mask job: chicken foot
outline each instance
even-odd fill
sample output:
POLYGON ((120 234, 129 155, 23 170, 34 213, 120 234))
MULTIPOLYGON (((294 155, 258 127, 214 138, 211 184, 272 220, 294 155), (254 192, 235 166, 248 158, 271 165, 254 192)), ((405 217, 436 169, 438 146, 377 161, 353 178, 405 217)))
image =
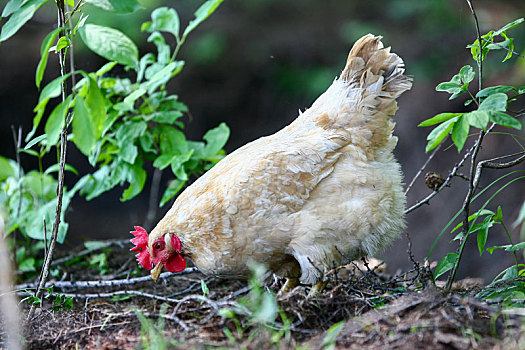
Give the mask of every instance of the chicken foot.
POLYGON ((328 281, 318 281, 313 285, 308 294, 307 297, 308 298, 315 296, 319 293, 320 293, 324 290, 326 286, 328 281))

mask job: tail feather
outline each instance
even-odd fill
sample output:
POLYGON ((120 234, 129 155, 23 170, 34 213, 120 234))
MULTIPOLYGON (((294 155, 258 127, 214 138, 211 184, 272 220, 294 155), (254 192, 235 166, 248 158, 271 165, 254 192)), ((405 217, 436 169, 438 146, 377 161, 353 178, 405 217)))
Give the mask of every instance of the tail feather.
POLYGON ((411 78, 404 75, 404 64, 402 59, 396 54, 390 52, 390 48, 384 48, 383 43, 381 41, 382 36, 375 36, 371 34, 367 34, 361 38, 355 43, 350 52, 347 59, 346 65, 341 74, 340 79, 350 84, 354 84, 361 80, 368 70, 372 75, 378 75, 383 77, 383 91, 389 92, 394 94, 393 98, 397 98, 403 92, 411 88, 412 83, 411 78))
POLYGON ((394 124, 390 118, 397 110, 396 98, 412 87, 412 79, 404 74, 404 64, 402 59, 388 48, 384 48, 380 37, 369 34, 356 41, 348 56, 345 67, 340 76, 324 94, 313 104, 309 114, 317 125, 325 129, 333 130, 335 136, 341 144, 351 144, 361 147, 368 154, 373 154, 378 147, 384 147, 391 148, 395 147, 395 140, 392 136, 394 124))

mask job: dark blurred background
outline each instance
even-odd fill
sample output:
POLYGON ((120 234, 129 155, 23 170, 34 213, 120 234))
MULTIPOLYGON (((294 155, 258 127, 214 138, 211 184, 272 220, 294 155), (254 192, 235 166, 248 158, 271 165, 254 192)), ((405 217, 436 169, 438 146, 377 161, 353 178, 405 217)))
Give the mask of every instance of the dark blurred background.
MULTIPOLYGON (((187 65, 168 88, 189 106, 186 130, 189 139, 200 139, 207 130, 225 121, 233 131, 225 150, 230 151, 261 136, 271 134, 289 123, 327 88, 343 67, 348 51, 356 39, 368 32, 384 36, 383 42, 404 58, 408 73, 414 77, 414 88, 401 97, 396 118, 399 141, 396 153, 405 173, 405 182, 409 182, 427 158, 424 149, 429 128, 417 128, 418 123, 440 112, 468 110, 463 105, 464 99, 448 100, 449 94, 434 91, 437 83, 448 80, 465 64, 476 65, 465 46, 476 39, 474 23, 466 2, 461 0, 390 0, 380 1, 338 0, 225 0, 217 11, 190 35, 179 56, 187 65)), ((0 155, 11 158, 15 156, 11 126, 22 126, 25 134, 30 130, 38 93, 34 83, 34 72, 39 59, 41 41, 56 25, 55 2, 48 2, 20 32, 0 46, 0 155)), ((89 202, 77 197, 66 215, 70 228, 64 249, 84 241, 95 239, 126 238, 131 226, 144 223, 148 209, 149 177, 144 193, 130 202, 119 203, 120 188, 89 202)), ((426 205, 408 215, 407 220, 415 257, 421 261, 427 254, 433 241, 454 214, 460 209, 467 188, 465 180, 455 177, 450 187, 426 205)), ((169 1, 141 0, 145 8, 130 15, 109 14, 87 5, 83 9, 90 14, 88 22, 111 26, 123 31, 138 44, 141 55, 156 48, 146 41, 147 35, 140 32, 140 24, 148 19, 153 8, 164 5, 176 7, 184 28, 202 1, 190 0, 169 1)), ((480 258, 474 237, 470 241, 465 261, 459 272, 460 276, 480 276, 488 280, 513 263, 513 255, 498 250, 490 257, 487 252, 480 258)), ((525 15, 525 1, 474 1, 482 32, 487 32, 525 15)), ((514 59, 500 65, 505 53, 497 52, 487 59, 484 70, 484 85, 525 85, 525 59, 514 59)), ((498 204, 503 207, 504 219, 510 228, 525 198, 525 187, 522 179, 496 197, 487 208, 496 210, 498 204)), ((479 159, 485 159, 522 150, 517 142, 506 134, 486 137, 479 159)), ((407 255, 407 238, 402 236, 383 255, 391 272, 412 267, 407 255)), ((449 140, 426 169, 442 173, 444 177, 460 158, 449 140)), ((105 61, 78 44, 76 50, 76 68, 95 71, 105 61)), ((455 252, 457 244, 448 244, 453 235, 446 232, 430 259, 438 260, 449 252, 455 252)), ((421 176, 408 194, 408 206, 430 193, 421 176)), ((72 145, 67 160, 82 173, 93 171, 86 161, 72 145)), ((525 51, 525 24, 511 31, 518 52, 525 51)), ((507 244, 502 228, 494 227, 489 236, 489 244, 507 244)), ((57 61, 50 58, 43 83, 58 75, 57 61)), ((504 171, 486 170, 480 185, 484 186, 502 175, 504 171)), ((23 167, 28 169, 36 165, 33 158, 22 155, 23 167)), ((519 227, 512 230, 514 242, 519 241, 519 227)), ((168 205, 156 211, 160 219, 168 209, 168 205)), ((162 177, 161 194, 171 175, 162 177)), ((473 212, 489 197, 475 201, 473 212)), ((76 176, 68 173, 66 183, 73 184, 76 176)), ((470 137, 465 147, 471 146, 475 137, 470 137)), ((511 130, 522 138, 525 132, 511 130)), ((492 195, 498 186, 486 192, 492 195)), ((467 175, 468 167, 460 171, 467 175)), ((7 1, 1 0, 0 9, 7 1)))

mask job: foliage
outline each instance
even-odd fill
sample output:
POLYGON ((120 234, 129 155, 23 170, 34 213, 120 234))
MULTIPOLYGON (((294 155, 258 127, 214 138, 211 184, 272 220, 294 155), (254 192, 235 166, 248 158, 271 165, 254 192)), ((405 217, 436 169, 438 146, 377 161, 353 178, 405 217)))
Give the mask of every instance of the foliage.
MULTIPOLYGON (((502 62, 506 62, 515 54, 513 38, 508 35, 508 31, 524 22, 523 17, 504 26, 500 29, 481 36, 482 42, 476 41, 469 46, 473 59, 478 63, 478 92, 472 93, 469 85, 477 75, 470 65, 464 66, 450 81, 441 83, 436 87, 436 91, 444 91, 450 94, 450 99, 454 99, 464 94, 468 96, 464 104, 469 106, 473 101, 477 108, 469 112, 441 113, 422 122, 419 127, 437 125, 427 137, 428 142, 426 148, 427 152, 441 144, 449 134, 458 151, 462 152, 472 126, 479 129, 479 137, 474 146, 463 156, 472 158, 472 167, 469 180, 469 190, 462 209, 454 216, 439 235, 431 248, 429 256, 438 240, 462 212, 465 219, 450 231, 463 230, 453 238, 461 243, 457 253, 449 253, 438 262, 434 274, 435 279, 452 270, 446 287, 449 288, 459 265, 466 241, 472 234, 476 234, 478 250, 481 256, 487 250, 491 255, 495 249, 503 249, 510 252, 514 255, 515 264, 498 275, 493 282, 477 295, 482 298, 501 298, 505 302, 513 298, 523 298, 525 291, 525 284, 517 279, 525 271, 518 262, 517 251, 525 249, 525 241, 515 244, 503 219, 503 209, 498 205, 496 212, 486 209, 494 197, 514 182, 525 177, 521 176, 509 181, 498 189, 474 214, 469 215, 469 207, 481 194, 506 177, 521 171, 511 172, 501 177, 486 187, 474 196, 483 166, 487 166, 487 161, 476 163, 476 155, 485 134, 490 133, 495 124, 508 128, 521 129, 523 124, 517 119, 523 115, 512 111, 511 104, 523 101, 525 86, 498 85, 482 88, 481 66, 490 51, 505 49, 507 53, 502 62), (491 228, 501 225, 510 244, 487 247, 487 240, 491 228), (505 40, 496 43, 498 36, 505 40), (479 218, 482 222, 476 223, 479 218)), ((499 163, 490 167, 500 168, 511 167, 499 163)), ((522 214, 514 224, 516 226, 523 222, 522 214)), ((508 157, 504 156, 495 159, 508 157)))
MULTIPOLYGON (((116 29, 89 23, 88 18, 82 11, 83 0, 69 0, 68 5, 72 8, 66 21, 71 27, 64 26, 53 30, 44 39, 41 46, 41 58, 36 68, 35 83, 41 94, 34 109, 33 128, 25 138, 27 145, 16 150, 38 158, 39 169, 25 172, 17 162, 0 156, 0 206, 7 218, 7 234, 18 230, 26 240, 26 245, 16 254, 18 265, 27 270, 35 270, 35 252, 29 239, 41 240, 50 239, 57 206, 57 196, 59 160, 46 169, 42 167, 44 157, 51 157, 60 150, 60 133, 69 133, 68 138, 88 160, 95 170, 82 176, 71 166, 66 164, 65 169, 77 176, 71 189, 64 189, 57 242, 63 243, 68 227, 64 215, 74 195, 79 194, 90 200, 118 186, 127 185, 121 196, 122 201, 130 200, 142 192, 147 178, 146 168, 151 164, 161 171, 169 167, 173 177, 160 200, 160 207, 171 200, 193 176, 197 177, 216 163, 225 155, 222 149, 229 137, 229 128, 223 123, 205 134, 202 141, 191 141, 186 139, 182 118, 189 108, 166 89, 166 85, 181 72, 185 63, 176 56, 190 33, 216 10, 223 0, 208 0, 196 10, 195 16, 181 33, 180 21, 176 9, 163 7, 152 10, 151 21, 142 24, 142 30, 149 34, 147 40, 155 45, 157 53, 147 52, 141 57, 136 44, 125 34, 116 29), (50 54, 73 55, 74 42, 80 38, 90 50, 110 61, 94 72, 73 69, 43 85, 43 77, 50 54), (177 41, 174 49, 167 44, 166 35, 173 35, 177 41), (57 98, 58 102, 50 111, 48 107, 57 98), (65 85, 71 81, 70 91, 65 85)), ((9 0, 1 16, 10 18, 2 26, 0 42, 6 40, 16 33, 47 0, 9 0)), ((132 12, 142 7, 136 0, 87 0, 85 1, 104 10, 121 14, 132 12)), ((104 254, 92 258, 91 263, 104 273, 104 254)), ((58 1, 56 6, 64 6, 64 2, 58 1)))
POLYGON ((141 327, 140 331, 142 347, 145 349, 153 349, 157 350, 168 349, 170 345, 173 345, 169 340, 165 338, 163 332, 165 324, 165 320, 162 316, 166 314, 168 306, 167 304, 161 304, 159 316, 156 325, 139 311, 135 311, 135 314, 139 320, 141 327))
POLYGON ((250 292, 248 296, 239 299, 236 306, 231 308, 224 308, 219 310, 219 315, 226 319, 230 319, 234 327, 234 332, 229 328, 225 327, 223 331, 232 345, 238 346, 245 342, 250 343, 256 336, 269 333, 270 340, 270 344, 278 344, 284 336, 285 341, 289 343, 291 334, 290 329, 292 322, 279 307, 273 293, 264 287, 264 280, 267 272, 265 267, 252 262, 249 266, 252 272, 252 276, 249 281, 250 292), (282 324, 277 323, 276 319, 280 316, 282 324))
MULTIPOLYGON (((49 300, 53 306, 51 308, 53 312, 73 310, 73 297, 69 297, 63 294, 54 292, 53 288, 52 286, 45 289, 46 294, 44 298, 45 300, 49 300)), ((42 299, 32 295, 26 297, 19 302, 24 302, 35 305, 44 303, 42 299)))
MULTIPOLYGON (((465 102, 466 106, 473 102, 477 105, 477 109, 466 113, 441 113, 420 123, 419 127, 437 125, 427 137, 428 142, 426 148, 426 153, 437 147, 450 134, 459 153, 462 149, 469 135, 470 127, 474 127, 485 130, 489 122, 516 129, 521 129, 522 125, 517 119, 506 113, 509 103, 517 101, 525 92, 525 86, 518 87, 503 85, 492 86, 479 90, 474 96, 469 89, 469 85, 474 79, 476 75, 473 69, 469 64, 460 69, 459 73, 453 76, 450 81, 441 83, 436 87, 437 91, 449 92, 451 101, 467 92, 469 96, 465 102), (510 97, 505 93, 511 92, 510 97)), ((482 45, 482 55, 479 55, 479 44, 477 40, 470 46, 472 57, 477 61, 483 61, 491 50, 497 50, 505 48, 513 50, 513 39, 506 34, 508 30, 515 27, 525 20, 521 18, 508 24, 496 31, 491 31, 481 37, 486 40, 482 45), (494 37, 502 36, 505 40, 494 44, 494 37)), ((513 54, 509 50, 503 61, 507 61, 513 54)))

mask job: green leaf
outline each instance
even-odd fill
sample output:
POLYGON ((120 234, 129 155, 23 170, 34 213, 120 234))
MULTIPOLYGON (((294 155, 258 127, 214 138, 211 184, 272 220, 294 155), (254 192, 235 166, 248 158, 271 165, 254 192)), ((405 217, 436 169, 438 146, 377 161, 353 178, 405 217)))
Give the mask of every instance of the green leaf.
POLYGON ((165 65, 169 63, 170 57, 171 54, 169 45, 167 45, 163 36, 158 32, 154 32, 148 37, 147 42, 152 42, 156 45, 158 53, 157 56, 157 62, 162 65, 165 65))
MULTIPOLYGON (((0 43, 6 40, 15 34, 28 20, 32 18, 34 14, 42 5, 49 0, 30 0, 16 10, 2 27, 0 34, 0 43)), ((18 3, 15 3, 8 11, 12 10, 18 6, 18 3)), ((6 12, 5 8, 3 12, 6 12)))
POLYGON ((483 100, 478 109, 479 110, 494 111, 505 111, 508 97, 505 93, 495 93, 490 95, 484 100, 483 100))
POLYGON ((41 135, 33 139, 25 145, 24 150, 28 150, 29 149, 36 144, 37 144, 43 140, 46 139, 46 135, 41 135))
MULTIPOLYGON (((55 172, 59 172, 60 164, 56 163, 52 165, 45 170, 44 174, 49 174, 55 172)), ((79 174, 77 170, 72 166, 69 164, 65 164, 64 169, 65 171, 69 171, 73 173, 78 176, 79 174)))
POLYGON ((185 181, 181 181, 177 179, 173 180, 173 182, 172 180, 166 189, 161 199, 159 206, 160 207, 164 206, 167 202, 173 198, 182 188, 185 183, 185 181))
POLYGON ((144 186, 146 179, 146 171, 142 168, 142 163, 139 158, 135 163, 136 164, 131 165, 124 163, 126 166, 126 179, 129 183, 129 187, 124 190, 120 199, 122 201, 126 201, 131 199, 137 195, 141 192, 144 186))
POLYGON ((475 75, 473 68, 469 65, 465 65, 467 66, 462 67, 459 73, 461 80, 464 84, 467 83, 471 82, 474 79, 475 75))
POLYGON ((458 153, 460 153, 464 145, 469 133, 470 126, 467 118, 463 114, 463 116, 458 117, 458 120, 454 124, 451 135, 452 139, 458 150, 458 153))
POLYGON ((21 8, 28 0, 9 0, 3 10, 1 16, 3 18, 7 17, 21 8))
POLYGON ((94 134, 97 140, 101 137, 104 124, 107 117, 105 105, 105 99, 97 84, 96 80, 90 77, 88 81, 88 86, 87 95, 85 99, 86 106, 89 112, 90 119, 93 126, 94 134))
POLYGON ((209 289, 205 282, 203 281, 205 280, 201 280, 201 289, 204 297, 205 296, 209 294, 209 289))
POLYGON ((186 170, 181 166, 190 159, 192 154, 193 154, 193 150, 190 150, 190 151, 184 154, 179 155, 175 155, 172 159, 170 164, 172 172, 176 175, 178 179, 182 181, 186 181, 188 179, 187 175, 184 170, 186 170))
POLYGON ((70 43, 69 39, 67 37, 63 36, 58 41, 55 50, 55 52, 57 52, 67 47, 69 47, 70 43))
POLYGON ((14 169, 11 164, 9 160, 7 158, 0 156, 0 181, 3 181, 8 178, 15 175, 14 169))
POLYGON ((184 65, 184 61, 176 61, 170 63, 147 79, 149 80, 143 85, 148 89, 149 94, 152 94, 155 89, 159 86, 166 83, 170 78, 177 74, 181 71, 184 65))
POLYGON ((173 154, 163 154, 158 157, 157 157, 153 163, 153 166, 161 170, 162 170, 169 166, 174 156, 173 154))
POLYGON ((516 129, 521 130, 522 126, 520 122, 515 118, 510 116, 505 113, 501 112, 492 112, 494 113, 490 113, 490 121, 499 125, 516 129))
MULTIPOLYGON (((486 209, 481 209, 476 212, 468 217, 468 222, 470 222, 474 219, 484 215, 494 215, 494 212, 486 209)), ((452 233, 458 229, 463 226, 463 222, 459 223, 451 232, 452 233)))
POLYGON ((63 28, 57 28, 48 34, 42 43, 41 48, 41 58, 39 62, 36 70, 35 79, 36 85, 39 90, 40 84, 43 77, 44 72, 47 65, 49 51, 54 42, 62 29, 63 28))
POLYGON ((501 206, 498 206, 496 215, 494 215, 493 220, 496 221, 502 221, 503 215, 502 211, 501 206))
POLYGON ((207 143, 203 150, 202 154, 202 158, 206 159, 211 157, 215 155, 223 148, 227 141, 230 135, 230 130, 227 125, 223 122, 217 127, 208 131, 203 137, 203 138, 207 143))
POLYGON ((135 101, 146 93, 146 90, 142 89, 143 88, 138 88, 138 89, 134 91, 130 94, 124 98, 123 102, 128 105, 129 109, 129 110, 133 110, 134 108, 135 101))
POLYGON ((494 35, 499 35, 507 30, 511 29, 522 23, 525 19, 524 18, 520 18, 516 20, 507 24, 495 32, 494 31, 494 35))
POLYGON ((115 29, 107 27, 91 24, 85 24, 79 31, 84 42, 91 50, 110 61, 116 61, 124 66, 137 67, 138 63, 138 49, 131 39, 121 32, 115 29))
POLYGON ((57 144, 61 131, 65 123, 65 119, 72 99, 72 95, 70 95, 58 105, 55 108, 51 113, 46 123, 45 128, 45 132, 47 140, 47 145, 52 146, 57 144))
POLYGON ((39 97, 39 101, 37 105, 33 111, 37 113, 33 120, 33 128, 26 137, 26 141, 30 140, 33 136, 40 122, 45 110, 45 108, 50 99, 60 96, 61 92, 61 86, 62 82, 68 78, 72 74, 70 73, 66 74, 66 75, 58 77, 46 85, 42 90, 39 97))
POLYGON ((329 350, 334 349, 336 344, 337 336, 343 329, 345 322, 346 321, 342 320, 332 325, 327 331, 325 336, 322 341, 321 346, 322 350, 329 350))
POLYGON ((154 138, 152 134, 150 133, 146 133, 140 137, 140 144, 143 150, 146 152, 156 153, 156 150, 154 146, 153 147, 154 139, 154 138))
POLYGON ((492 227, 493 223, 493 219, 491 216, 487 216, 484 221, 480 226, 477 236, 478 249, 481 256, 485 248, 488 236, 488 232, 490 227, 492 227))
POLYGON ((167 126, 157 128, 160 132, 159 139, 160 137, 160 148, 162 154, 183 154, 188 152, 188 147, 184 133, 172 127, 167 126))
POLYGON ((157 31, 163 31, 168 32, 172 34, 177 38, 179 38, 180 23, 178 14, 175 9, 166 7, 161 7, 154 10, 151 15, 152 20, 151 25, 146 30, 150 32, 157 31))
POLYGON ((182 112, 178 110, 169 110, 171 111, 167 111, 157 112, 151 115, 151 120, 158 123, 167 124, 174 124, 179 118, 183 116, 182 112))
POLYGON ((487 125, 489 121, 490 116, 489 112, 476 110, 468 113, 464 114, 464 116, 470 125, 481 129, 485 130, 487 125))
POLYGON ((195 19, 192 20, 186 28, 183 35, 183 39, 201 23, 209 17, 217 8, 224 0, 209 0, 199 7, 195 13, 195 19))
POLYGON ((120 148, 119 153, 119 157, 124 161, 128 163, 133 164, 135 161, 138 155, 138 148, 133 143, 129 142, 128 143, 124 143, 120 148))
POLYGON ((424 121, 417 126, 420 127, 424 127, 433 125, 441 123, 449 120, 455 117, 462 115, 462 113, 441 113, 431 118, 424 121))
POLYGON ((453 268, 456 263, 458 256, 454 253, 450 253, 440 260, 436 268, 434 276, 434 279, 436 279, 453 268))
POLYGON ((122 14, 135 12, 143 6, 136 0, 84 0, 88 3, 105 10, 122 14))
POLYGON ((24 259, 18 266, 18 270, 22 272, 27 272, 36 271, 35 263, 35 259, 31 257, 31 258, 24 259))
POLYGON ((82 13, 81 14, 79 20, 78 19, 77 23, 74 28, 73 31, 72 35, 75 36, 78 30, 78 29, 83 27, 86 21, 89 16, 90 15, 86 15, 82 13))
POLYGON ((436 86, 436 91, 444 91, 452 94, 457 92, 462 90, 461 89, 462 85, 458 83, 452 82, 442 82, 436 86))
POLYGON ((514 90, 516 91, 516 88, 512 86, 502 85, 496 85, 498 86, 493 86, 485 88, 479 91, 476 95, 476 97, 481 98, 486 97, 495 93, 505 93, 509 91, 514 90))
POLYGON ((442 142, 452 129, 458 117, 454 117, 454 118, 442 123, 432 130, 432 131, 427 137, 428 142, 426 147, 425 152, 429 153, 428 152, 436 147, 442 142))
POLYGON ((121 125, 116 134, 117 141, 119 148, 119 157, 126 162, 134 165, 137 155, 138 157, 138 149, 135 143, 135 139, 143 135, 147 128, 147 124, 141 121, 139 122, 129 122, 121 125))
POLYGON ((113 61, 111 62, 109 62, 104 65, 99 69, 96 72, 96 76, 101 77, 106 73, 115 67, 114 66, 119 62, 113 61))
POLYGON ((95 127, 92 122, 85 100, 79 95, 75 99, 75 108, 74 108, 72 125, 73 129, 73 135, 72 139, 77 147, 84 155, 89 156, 95 145, 97 140, 95 127))

